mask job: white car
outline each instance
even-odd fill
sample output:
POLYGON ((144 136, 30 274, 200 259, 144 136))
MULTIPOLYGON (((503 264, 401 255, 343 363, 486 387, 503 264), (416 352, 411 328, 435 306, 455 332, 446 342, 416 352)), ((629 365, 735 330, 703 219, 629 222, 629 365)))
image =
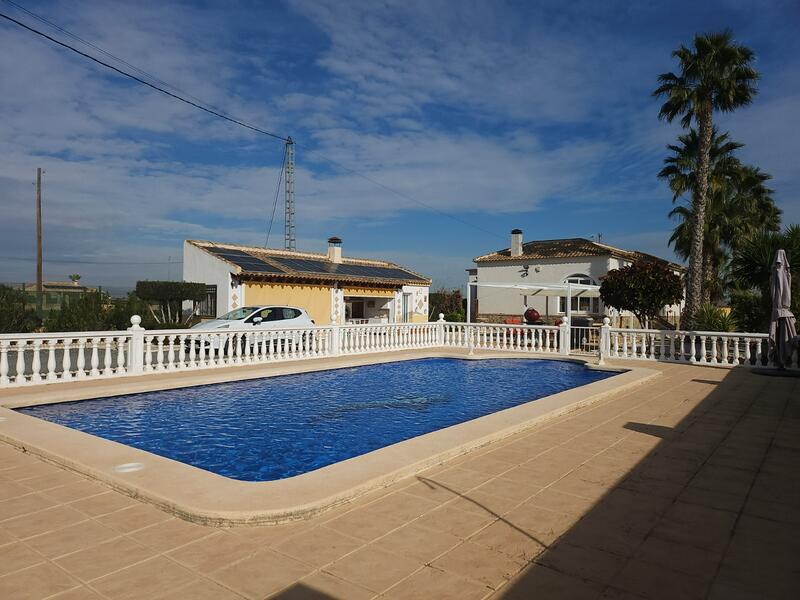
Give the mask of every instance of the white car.
MULTIPOLYGON (((313 327, 315 323, 304 309, 287 306, 253 306, 236 309, 215 319, 197 324, 190 329, 194 331, 203 330, 222 332, 229 329, 237 331, 248 330, 258 331, 291 329, 313 327)), ((210 346, 216 349, 219 345, 219 340, 215 337, 211 342, 210 346)))

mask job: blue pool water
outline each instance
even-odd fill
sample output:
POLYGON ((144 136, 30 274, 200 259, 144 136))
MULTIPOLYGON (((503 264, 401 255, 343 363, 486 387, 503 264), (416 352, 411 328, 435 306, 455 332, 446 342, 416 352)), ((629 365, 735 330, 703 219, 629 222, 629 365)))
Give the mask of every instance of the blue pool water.
POLYGON ((614 373, 589 370, 580 364, 558 361, 515 359, 470 360, 436 358, 399 362, 162 391, 86 401, 19 408, 24 413, 157 454, 231 478, 248 481, 264 481, 281 479, 317 469, 391 444, 608 377, 614 373))

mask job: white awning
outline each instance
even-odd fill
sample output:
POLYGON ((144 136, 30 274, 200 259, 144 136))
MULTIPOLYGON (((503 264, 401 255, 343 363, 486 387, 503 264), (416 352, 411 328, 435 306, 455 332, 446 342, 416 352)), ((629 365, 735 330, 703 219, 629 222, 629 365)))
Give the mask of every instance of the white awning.
POLYGON ((518 290, 522 295, 539 296, 564 297, 568 295, 575 297, 585 297, 600 298, 600 286, 574 283, 565 284, 511 284, 471 282, 467 285, 479 287, 500 288, 518 290))
MULTIPOLYGON (((524 284, 520 283, 514 284, 492 283, 468 282, 468 286, 496 288, 515 290, 522 295, 528 296, 557 297, 565 297, 570 299, 566 303, 566 322, 571 321, 571 297, 600 298, 600 286, 574 283, 542 284, 524 284)), ((471 313, 471 294, 467 292, 467 309, 466 322, 470 323, 471 313)))

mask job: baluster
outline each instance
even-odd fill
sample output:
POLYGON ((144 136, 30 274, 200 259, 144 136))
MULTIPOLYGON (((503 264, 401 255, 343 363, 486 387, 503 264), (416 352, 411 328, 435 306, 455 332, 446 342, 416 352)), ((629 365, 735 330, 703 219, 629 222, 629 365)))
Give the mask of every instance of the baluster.
POLYGON ((98 340, 95 336, 90 339, 91 348, 90 365, 90 376, 95 377, 99 376, 100 372, 98 368, 99 366, 99 357, 98 340))
POLYGON ((180 334, 176 336, 176 368, 183 369, 187 367, 186 360, 186 346, 185 342, 188 337, 188 334, 180 334))
POLYGON ((724 335, 721 340, 722 344, 721 353, 721 362, 724 364, 729 364, 728 351, 728 338, 724 335))
POLYGON ((42 381, 41 372, 41 358, 40 356, 42 341, 38 339, 33 341, 33 351, 31 373, 31 381, 35 383, 42 381))
POLYGON ((638 350, 637 349, 637 333, 633 332, 631 335, 631 341, 632 345, 631 350, 631 358, 636 359, 637 357, 638 350))
POLYGON ((24 355, 28 344, 27 340, 16 341, 16 359, 15 370, 16 372, 15 383, 20 384, 27 383, 26 370, 26 364, 24 355))
MULTIPOLYGON (((86 340, 83 338, 78 338, 78 351, 76 361, 76 376, 79 380, 86 377, 85 364, 85 348, 86 340)), ((147 347, 147 338, 145 338, 145 347, 147 347)))
POLYGON ((103 363, 102 376, 111 376, 113 373, 113 368, 111 348, 111 338, 107 336, 104 339, 104 348, 103 363))
MULTIPOLYGON (((196 362, 196 351, 197 353, 196 345, 198 341, 198 337, 202 337, 194 334, 188 334, 185 339, 188 341, 188 357, 187 368, 193 368, 199 366, 196 362)), ((200 352, 202 355, 202 344, 200 352)))
POLYGON ((745 343, 744 361, 747 365, 751 364, 751 339, 746 337, 744 341, 745 343))
POLYGON ((174 336, 170 334, 166 336, 167 348, 167 362, 165 366, 167 370, 175 370, 175 355, 174 340, 174 336))
POLYGON ((125 354, 126 338, 120 336, 117 339, 117 348, 116 373, 118 375, 126 373, 126 358, 125 354))
MULTIPOLYGON (((697 343, 698 339, 696 334, 689 334, 690 355, 689 360, 691 363, 695 363, 698 361, 697 354, 697 343)), ((704 349, 701 341, 700 351, 703 353, 704 349)))
POLYGON ((58 340, 56 339, 52 339, 46 341, 48 348, 47 370, 46 381, 54 381, 58 379, 56 371, 56 364, 55 351, 58 340))
POLYGON ((5 386, 10 384, 10 378, 8 377, 9 369, 8 359, 9 343, 3 340, 0 340, 0 387, 5 386))

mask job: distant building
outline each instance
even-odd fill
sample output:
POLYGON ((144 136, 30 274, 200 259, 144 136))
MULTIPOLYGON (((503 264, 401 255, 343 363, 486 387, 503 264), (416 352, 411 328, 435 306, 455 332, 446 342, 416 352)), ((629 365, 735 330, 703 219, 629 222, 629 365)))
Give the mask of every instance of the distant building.
MULTIPOLYGON (((64 301, 69 301, 73 299, 78 299, 81 295, 92 292, 97 292, 98 288, 86 286, 72 281, 67 282, 45 281, 42 285, 41 311, 48 311, 54 309, 60 309, 64 301)), ((27 304, 38 307, 39 304, 36 291, 37 289, 36 283, 22 283, 15 286, 25 294, 27 304)))
MULTIPOLYGON (((599 285, 602 279, 609 271, 626 266, 638 261, 652 261, 668 266, 678 273, 684 271, 682 266, 646 253, 625 250, 582 238, 524 241, 522 230, 516 229, 511 232, 511 247, 473 258, 476 268, 467 269, 468 280, 472 282, 508 284, 563 284, 568 282, 592 285, 599 285)), ((522 295, 519 290, 469 286, 467 293, 471 293, 472 319, 476 321, 501 322, 520 318, 528 307, 536 309, 546 322, 552 322, 565 314, 566 297, 538 297, 530 294, 522 295)), ((599 298, 573 297, 571 311, 573 317, 586 317, 595 320, 607 315, 618 324, 631 325, 632 314, 621 314, 605 306, 599 298)), ((679 315, 681 306, 665 306, 662 315, 667 321, 675 321, 679 315)))
POLYGON ((271 305, 297 306, 306 309, 317 325, 351 322, 373 323, 424 322, 428 321, 428 303, 431 280, 404 267, 387 261, 346 257, 342 256, 341 239, 330 237, 327 254, 265 248, 194 240, 185 240, 183 254, 183 281, 205 283, 208 288, 207 300, 200 305, 200 317, 212 318, 244 306, 271 305))

